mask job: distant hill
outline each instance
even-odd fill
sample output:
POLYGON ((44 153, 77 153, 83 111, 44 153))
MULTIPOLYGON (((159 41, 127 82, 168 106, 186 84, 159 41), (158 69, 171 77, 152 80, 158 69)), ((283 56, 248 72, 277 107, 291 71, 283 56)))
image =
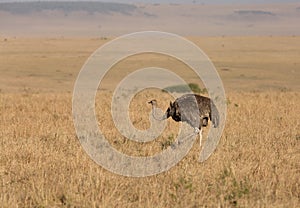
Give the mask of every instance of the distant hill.
POLYGON ((93 1, 89 2, 85 1, 86 2, 74 1, 75 2, 69 1, 44 1, 40 2, 12 2, 0 3, 0 11, 5 11, 14 14, 28 14, 36 12, 42 12, 48 10, 53 10, 62 11, 65 13, 80 11, 84 11, 91 14, 98 13, 106 14, 113 13, 118 13, 126 15, 131 15, 129 14, 138 8, 134 5, 130 4, 119 3, 101 2, 97 2, 93 1))
POLYGON ((168 3, 170 4, 156 3, 135 4, 102 2, 93 0, 85 1, 68 0, 60 1, 45 1, 4 3, 0 1, 0 36, 44 36, 57 36, 116 36, 133 32, 147 30, 157 30, 185 35, 221 36, 232 35, 300 35, 300 27, 296 27, 299 23, 300 15, 299 8, 300 4, 226 4, 222 5, 204 4, 182 4, 168 3))
POLYGON ((259 10, 238 10, 240 11, 235 11, 236 14, 243 15, 263 15, 272 16, 276 16, 276 14, 272 12, 270 12, 259 10))

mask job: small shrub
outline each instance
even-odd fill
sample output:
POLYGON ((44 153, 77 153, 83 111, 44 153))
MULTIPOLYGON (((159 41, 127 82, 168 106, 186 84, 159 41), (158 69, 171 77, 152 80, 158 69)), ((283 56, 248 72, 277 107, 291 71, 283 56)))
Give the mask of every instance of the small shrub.
POLYGON ((247 196, 250 192, 250 188, 248 179, 246 177, 242 180, 238 180, 231 170, 231 168, 224 168, 224 169, 217 179, 218 183, 218 188, 221 193, 219 193, 219 196, 223 195, 223 199, 233 207, 237 207, 240 199, 247 196))
POLYGON ((206 88, 201 89, 197 84, 193 83, 189 83, 188 85, 176 85, 164 88, 162 91, 167 92, 171 92, 171 93, 175 92, 180 93, 188 93, 190 90, 194 92, 194 93, 203 94, 207 93, 207 92, 206 88))
POLYGON ((172 145, 174 139, 174 135, 173 134, 167 137, 169 138, 165 141, 161 142, 161 148, 162 150, 166 149, 170 146, 172 145))

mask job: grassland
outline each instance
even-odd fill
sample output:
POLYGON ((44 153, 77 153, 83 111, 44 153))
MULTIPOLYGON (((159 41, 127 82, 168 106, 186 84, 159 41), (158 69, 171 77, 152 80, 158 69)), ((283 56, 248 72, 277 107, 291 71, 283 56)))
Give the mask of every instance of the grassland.
MULTIPOLYGON (((104 169, 93 162, 83 150, 76 136, 72 118, 72 90, 75 79, 83 63, 92 52, 107 40, 103 39, 37 39, 4 38, 0 45, 0 89, 0 135, 1 139, 0 156, 0 203, 2 207, 200 207, 300 207, 300 164, 300 125, 299 118, 300 110, 299 73, 300 37, 227 37, 201 38, 191 37, 190 39, 201 47, 210 57, 216 66, 224 83, 227 94, 228 109, 226 126, 217 149, 205 163, 198 163, 199 150, 199 140, 186 157, 177 165, 165 173, 145 178, 133 178, 116 175, 104 169)), ((166 57, 149 54, 145 56, 131 57, 115 66, 107 76, 97 96, 96 109, 99 126, 110 142, 117 149, 131 155, 151 155, 162 150, 177 136, 178 124, 169 120, 165 132, 156 140, 145 145, 133 142, 121 136, 115 128, 109 114, 111 91, 117 82, 131 70, 156 63, 163 67, 170 67, 190 82, 197 82, 190 71, 181 72, 183 65, 177 62, 166 57), (120 73, 121 67, 124 72, 120 73)), ((144 104, 154 97, 160 100, 160 107, 165 108, 168 104, 170 96, 160 91, 150 90, 139 93, 132 101, 129 112, 133 123, 137 128, 144 129, 149 127, 148 115, 151 107, 144 104)))

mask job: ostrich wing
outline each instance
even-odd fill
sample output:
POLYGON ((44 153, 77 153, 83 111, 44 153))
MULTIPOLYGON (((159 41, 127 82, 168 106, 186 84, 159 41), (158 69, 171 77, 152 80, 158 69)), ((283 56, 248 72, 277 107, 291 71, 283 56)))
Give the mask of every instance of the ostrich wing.
POLYGON ((200 125, 200 121, 198 105, 194 96, 192 95, 185 95, 175 100, 175 102, 178 106, 178 110, 180 114, 181 118, 181 120, 186 122, 192 126, 193 127, 197 127, 197 129, 200 125))

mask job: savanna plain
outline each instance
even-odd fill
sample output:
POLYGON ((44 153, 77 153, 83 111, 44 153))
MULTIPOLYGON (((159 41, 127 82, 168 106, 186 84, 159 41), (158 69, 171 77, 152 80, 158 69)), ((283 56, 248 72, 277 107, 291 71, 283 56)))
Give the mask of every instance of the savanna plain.
MULTIPOLYGON (((227 117, 225 128, 216 151, 203 163, 198 162, 200 148, 198 139, 185 158, 168 171, 154 176, 136 178, 121 176, 110 172, 98 165, 85 153, 76 135, 72 117, 72 93, 76 78, 81 68, 89 56, 99 47, 113 38, 70 38, 66 37, 46 38, 0 37, 0 135, 1 139, 0 154, 0 207, 300 207, 300 118, 300 36, 288 37, 264 36, 266 37, 187 37, 209 56, 223 80, 226 93, 227 117)), ((117 63, 104 78, 97 93, 95 105, 99 127, 114 148, 132 156, 146 156, 153 155, 169 147, 176 138, 180 124, 170 120, 161 136, 152 142, 140 143, 130 140, 121 135, 115 127, 110 113, 112 93, 114 89, 124 76, 137 69, 154 65, 172 70, 188 82, 197 84, 201 88, 205 87, 186 65, 171 57, 150 53, 129 57, 117 63)), ((168 94, 158 89, 150 89, 139 92, 130 102, 129 115, 135 128, 144 129, 150 128, 149 113, 152 109, 146 102, 154 98, 158 100, 160 108, 165 109, 173 98, 168 94)), ((205 128, 203 133, 204 141, 209 128, 205 128)))

